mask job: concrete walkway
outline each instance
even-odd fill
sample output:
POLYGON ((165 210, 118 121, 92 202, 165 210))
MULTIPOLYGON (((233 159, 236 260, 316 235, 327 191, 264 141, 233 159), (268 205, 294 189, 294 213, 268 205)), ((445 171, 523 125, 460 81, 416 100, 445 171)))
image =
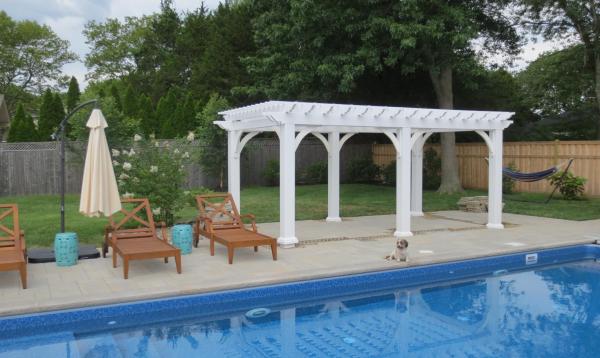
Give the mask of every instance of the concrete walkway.
MULTIPOLYGON (((176 274, 174 261, 165 264, 160 260, 132 262, 128 280, 123 280, 121 261, 117 269, 112 269, 111 259, 84 260, 74 267, 60 268, 52 264, 29 264, 29 289, 21 290, 17 272, 0 272, 1 315, 5 315, 128 301, 151 298, 204 292, 389 269, 530 250, 569 245, 591 243, 600 238, 600 220, 578 222, 505 214, 506 230, 489 230, 484 227, 485 215, 450 211, 432 213, 425 217, 413 219, 416 235, 409 239, 409 263, 388 262, 382 258, 393 249, 394 240, 391 234, 394 221, 393 215, 351 218, 340 223, 326 223, 322 221, 303 221, 297 223, 297 230, 301 243, 296 249, 279 249, 279 261, 273 262, 268 248, 261 248, 257 254, 248 248, 236 251, 233 265, 227 265, 226 250, 217 244, 216 256, 210 257, 207 240, 202 240, 192 254, 183 257, 183 275, 176 274)), ((279 225, 274 223, 260 225, 265 232, 276 234, 279 225)))

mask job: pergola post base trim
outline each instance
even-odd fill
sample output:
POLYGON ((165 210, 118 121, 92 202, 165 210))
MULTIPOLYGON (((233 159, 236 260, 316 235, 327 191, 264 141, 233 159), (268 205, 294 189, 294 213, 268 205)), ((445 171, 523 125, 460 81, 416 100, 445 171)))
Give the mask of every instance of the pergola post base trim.
POLYGON ((485 226, 489 229, 504 229, 504 225, 502 224, 497 224, 489 223, 485 226))
POLYGON ((412 237, 413 235, 413 233, 409 231, 407 232, 395 231, 394 234, 394 236, 398 238, 403 237, 412 237))
POLYGON ((411 216, 421 217, 424 216, 424 212, 420 211, 419 212, 411 211, 411 216))
POLYGON ((298 244, 299 241, 297 237, 278 237, 277 242, 280 247, 285 249, 290 248, 295 248, 296 244, 298 244))
POLYGON ((342 222, 342 219, 339 217, 327 217, 326 220, 326 222, 342 222))

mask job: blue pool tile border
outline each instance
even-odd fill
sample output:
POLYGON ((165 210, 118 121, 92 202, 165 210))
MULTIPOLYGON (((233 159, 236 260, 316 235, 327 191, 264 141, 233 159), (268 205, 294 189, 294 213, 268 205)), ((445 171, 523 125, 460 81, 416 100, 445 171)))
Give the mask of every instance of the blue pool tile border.
POLYGON ((4 339, 24 334, 46 334, 63 330, 67 331, 76 325, 79 331, 98 330, 99 322, 110 322, 116 320, 112 326, 106 326, 107 330, 133 325, 150 324, 162 316, 165 320, 189 317, 215 316, 244 310, 255 307, 274 307, 288 305, 309 300, 320 300, 332 297, 346 296, 389 289, 426 285, 484 276, 499 272, 504 273, 582 260, 600 259, 600 245, 578 245, 573 246, 541 250, 526 251, 517 253, 466 260, 343 276, 224 291, 124 303, 4 317, 0 318, 0 334, 4 339), (529 254, 537 254, 537 263, 526 265, 526 259, 529 254))

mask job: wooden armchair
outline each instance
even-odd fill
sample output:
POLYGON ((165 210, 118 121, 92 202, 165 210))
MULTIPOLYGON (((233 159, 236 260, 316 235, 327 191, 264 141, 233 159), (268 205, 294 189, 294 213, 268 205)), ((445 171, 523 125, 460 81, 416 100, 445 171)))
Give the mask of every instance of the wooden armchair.
POLYGON ((25 238, 24 231, 20 230, 18 208, 16 204, 0 204, 0 271, 19 270, 23 289, 27 289, 27 264, 25 238))
POLYGON ((168 261, 168 257, 174 257, 176 262, 177 272, 181 274, 181 257, 180 250, 168 243, 168 237, 165 223, 155 224, 148 199, 121 199, 123 206, 120 213, 124 216, 117 221, 116 213, 109 218, 109 224, 105 229, 105 240, 102 251, 104 258, 110 246, 113 251, 113 267, 117 267, 117 254, 122 257, 124 265, 124 279, 128 278, 129 261, 159 258, 163 258, 166 264, 168 261), (157 230, 160 227, 162 239, 158 237, 157 230), (133 209, 126 208, 133 204, 133 209))
POLYGON ((266 245, 271 247, 273 260, 277 260, 277 243, 276 239, 260 233, 258 233, 254 215, 248 214, 244 215, 240 215, 232 196, 229 192, 225 194, 214 194, 200 195, 196 196, 199 213, 194 226, 194 244, 197 248, 200 236, 210 239, 210 248, 211 256, 214 256, 214 243, 217 242, 227 247, 229 264, 232 264, 233 260, 234 249, 244 247, 254 247, 254 252, 258 251, 258 246, 266 245), (251 230, 247 229, 243 223, 243 219, 251 219, 251 230))

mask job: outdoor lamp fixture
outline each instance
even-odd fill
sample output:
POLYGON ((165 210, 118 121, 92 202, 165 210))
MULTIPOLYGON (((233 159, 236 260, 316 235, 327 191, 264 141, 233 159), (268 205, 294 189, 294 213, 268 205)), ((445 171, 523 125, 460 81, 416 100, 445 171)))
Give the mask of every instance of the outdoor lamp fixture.
POLYGON ((60 184, 61 200, 60 209, 61 213, 60 232, 65 233, 65 200, 66 182, 65 161, 66 127, 69 119, 77 112, 81 109, 89 105, 94 104, 95 108, 98 108, 98 99, 93 99, 80 104, 70 111, 60 123, 58 129, 52 136, 56 140, 61 140, 60 151, 60 165, 61 179, 60 184))

